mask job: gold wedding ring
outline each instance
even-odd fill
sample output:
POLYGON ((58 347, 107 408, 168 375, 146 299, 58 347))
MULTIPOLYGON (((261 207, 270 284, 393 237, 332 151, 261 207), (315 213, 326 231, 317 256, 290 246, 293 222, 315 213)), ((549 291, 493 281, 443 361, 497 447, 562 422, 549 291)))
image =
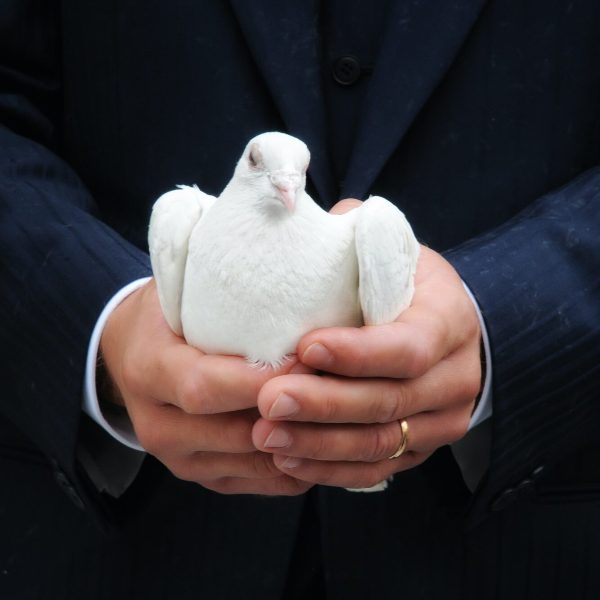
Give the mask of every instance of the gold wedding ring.
POLYGON ((400 420, 400 425, 402 434, 402 438, 399 446, 395 453, 388 458, 393 459, 400 457, 405 451, 407 447, 409 435, 408 433, 409 429, 406 419, 400 420))

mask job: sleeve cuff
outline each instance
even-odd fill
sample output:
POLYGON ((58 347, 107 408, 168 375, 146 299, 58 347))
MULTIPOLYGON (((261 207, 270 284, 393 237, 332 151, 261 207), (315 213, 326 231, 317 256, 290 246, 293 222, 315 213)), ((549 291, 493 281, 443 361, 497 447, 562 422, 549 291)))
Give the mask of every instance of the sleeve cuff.
POLYGON ((485 323, 481 312, 473 294, 465 283, 463 282, 464 289, 471 300, 476 311, 479 320, 484 350, 485 362, 485 366, 484 381, 478 404, 471 417, 468 429, 468 432, 493 415, 491 390, 492 380, 492 363, 490 342, 485 323))
POLYGON ((476 310, 480 325, 485 359, 485 366, 484 381, 478 404, 472 415, 466 435, 460 440, 450 445, 452 452, 462 474, 465 483, 471 492, 475 491, 489 465, 492 432, 489 418, 492 414, 492 396, 491 392, 492 372, 490 343, 483 317, 476 301, 468 286, 463 282, 464 287, 476 310))
POLYGON ((108 319, 113 311, 125 298, 148 282, 152 278, 146 277, 132 282, 119 290, 106 305, 99 317, 93 331, 88 348, 83 395, 83 410, 88 415, 116 440, 128 447, 143 452, 144 450, 137 439, 130 420, 126 414, 114 414, 106 415, 101 411, 96 390, 96 370, 97 358, 101 335, 108 319))

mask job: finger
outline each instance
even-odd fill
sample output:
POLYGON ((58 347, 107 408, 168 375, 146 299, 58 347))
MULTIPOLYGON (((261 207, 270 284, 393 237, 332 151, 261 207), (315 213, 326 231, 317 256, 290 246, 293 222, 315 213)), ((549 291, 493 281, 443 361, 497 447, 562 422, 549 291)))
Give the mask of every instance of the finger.
POLYGON ((293 477, 285 475, 279 477, 262 480, 231 477, 227 477, 213 481, 198 481, 202 486, 215 492, 228 495, 233 494, 247 494, 273 496, 295 496, 306 492, 312 487, 312 483, 301 481, 293 477))
MULTIPOLYGON (((330 461, 373 462, 384 460, 395 454, 403 443, 404 435, 399 421, 385 424, 361 425, 286 423, 276 423, 260 419, 253 428, 252 438, 256 448, 265 452, 301 458, 330 461)), ((431 452, 441 446, 456 441, 464 436, 467 430, 471 414, 463 407, 448 410, 417 414, 407 419, 406 445, 403 454, 411 452, 431 452)))
POLYGON ((332 214, 339 215, 344 214, 349 211, 362 205, 362 201, 354 198, 346 198, 338 202, 328 211, 332 214))
POLYGON ((272 377, 300 368, 295 359, 287 361, 277 371, 269 367, 261 369, 250 366, 244 358, 233 356, 207 355, 185 344, 175 344, 156 356, 157 360, 146 368, 144 390, 159 403, 169 403, 178 407, 188 414, 210 414, 234 411, 256 406, 257 395, 263 384, 272 377))
POLYGON ((135 432, 142 447, 156 457, 170 457, 188 455, 200 451, 208 451, 234 453, 247 453, 255 450, 251 440, 251 431, 257 415, 255 410, 250 410, 210 415, 189 415, 173 405, 165 405, 149 410, 136 410, 133 406, 130 414, 135 432))
POLYGON ((412 468, 423 462, 429 455, 412 452, 392 460, 386 459, 375 463, 355 462, 322 461, 282 456, 274 456, 273 460, 277 467, 283 472, 298 479, 309 483, 348 488, 366 488, 374 486, 387 479, 395 473, 412 468))
POLYGON ((258 396, 258 406, 260 413, 265 419, 323 423, 385 423, 398 420, 421 412, 438 410, 460 405, 471 406, 480 388, 481 370, 478 355, 472 356, 474 350, 465 347, 437 364, 424 375, 416 379, 395 380, 391 379, 355 379, 332 376, 292 375, 274 378, 264 385, 258 396))
POLYGON ((422 307, 414 306, 405 311, 398 320, 389 324, 371 326, 321 329, 311 332, 302 338, 298 346, 298 355, 303 363, 314 368, 337 374, 355 377, 373 377, 414 378, 423 374, 462 343, 465 331, 461 331, 458 335, 451 328, 450 322, 422 307))
POLYGON ((393 323, 357 328, 328 328, 312 331, 300 340, 297 350, 301 361, 314 368, 334 373, 356 377, 419 377, 440 360, 462 345, 470 338, 479 338, 479 325, 475 310, 460 281, 454 272, 448 272, 440 281, 430 282, 433 276, 417 286, 411 307, 406 310, 393 323))
POLYGON ((326 425, 320 424, 302 424, 298 423, 278 424, 264 420, 259 420, 253 430, 253 440, 256 448, 274 454, 319 460, 336 461, 350 461, 373 462, 389 457, 399 446, 400 427, 396 422, 387 424, 367 425, 337 424, 326 425))
POLYGON ((174 475, 180 479, 193 482, 200 482, 215 481, 224 477, 228 477, 263 480, 280 477, 281 473, 275 466, 271 456, 261 452, 254 451, 243 454, 233 454, 214 452, 197 452, 173 461, 169 461, 165 463, 174 475))

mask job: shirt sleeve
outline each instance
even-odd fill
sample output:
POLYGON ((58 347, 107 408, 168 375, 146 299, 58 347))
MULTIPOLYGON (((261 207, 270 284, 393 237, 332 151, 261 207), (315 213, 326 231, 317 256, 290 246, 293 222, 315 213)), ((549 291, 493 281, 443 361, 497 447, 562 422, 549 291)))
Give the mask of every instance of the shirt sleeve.
POLYGON ((480 309, 472 293, 466 284, 463 283, 464 288, 472 302, 477 314, 480 326, 484 355, 484 363, 483 384, 476 408, 472 415, 468 430, 469 431, 492 416, 492 396, 491 391, 492 387, 492 363, 490 343, 485 322, 480 309))
POLYGON ((102 333, 108 319, 113 311, 125 298, 148 282, 151 277, 145 277, 132 282, 119 290, 106 305, 99 317, 93 330, 88 349, 86 364, 83 395, 83 410, 87 414, 116 440, 132 449, 143 452, 144 450, 137 439, 131 422, 126 412, 120 411, 102 412, 96 390, 96 370, 99 346, 102 333))
POLYGON ((100 339, 107 321, 114 310, 125 298, 148 282, 151 277, 145 277, 134 281, 120 289, 109 301, 101 313, 92 332, 87 354, 83 394, 83 411, 92 419, 83 421, 77 447, 77 456, 98 491, 105 492, 116 498, 122 495, 133 482, 139 472, 146 454, 139 442, 126 411, 103 409, 100 404, 96 388, 96 369, 100 339))
POLYGON ((481 480, 489 465, 491 442, 491 433, 490 419, 492 412, 492 395, 491 391, 492 377, 491 349, 486 326, 482 314, 474 297, 467 285, 463 283, 464 287, 476 310, 480 325, 484 355, 485 371, 483 375, 483 384, 476 408, 471 417, 467 433, 461 440, 451 444, 451 450, 458 465, 466 485, 473 492, 481 480))

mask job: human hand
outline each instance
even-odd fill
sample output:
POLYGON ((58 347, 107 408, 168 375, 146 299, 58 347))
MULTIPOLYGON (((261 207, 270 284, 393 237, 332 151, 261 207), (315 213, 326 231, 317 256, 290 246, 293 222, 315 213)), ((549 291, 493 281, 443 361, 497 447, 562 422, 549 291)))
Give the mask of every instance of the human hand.
POLYGON ((240 357, 207 355, 188 345, 171 331, 164 319, 158 300, 155 283, 151 280, 117 307, 108 320, 101 339, 100 350, 107 370, 116 388, 114 399, 126 407, 141 445, 164 464, 178 478, 198 483, 209 489, 225 494, 242 493, 273 495, 296 495, 308 490, 312 485, 286 475, 276 468, 270 455, 255 449, 251 437, 252 427, 259 415, 256 406, 258 392, 267 380, 281 373, 312 371, 294 361, 287 361, 279 371, 254 369, 240 357))
POLYGON ((422 246, 415 281, 415 292, 412 305, 390 324, 357 328, 328 328, 310 332, 299 342, 298 355, 305 365, 328 372, 322 376, 305 374, 279 376, 268 381, 260 391, 258 404, 262 417, 254 426, 253 437, 256 448, 273 453, 275 465, 282 471, 306 482, 352 488, 370 487, 398 472, 419 465, 439 447, 458 440, 466 433, 481 381, 480 348, 480 327, 474 307, 453 267, 436 252, 422 246), (407 450, 399 458, 387 460, 400 446, 402 439, 400 423, 405 418, 410 426, 407 450))

